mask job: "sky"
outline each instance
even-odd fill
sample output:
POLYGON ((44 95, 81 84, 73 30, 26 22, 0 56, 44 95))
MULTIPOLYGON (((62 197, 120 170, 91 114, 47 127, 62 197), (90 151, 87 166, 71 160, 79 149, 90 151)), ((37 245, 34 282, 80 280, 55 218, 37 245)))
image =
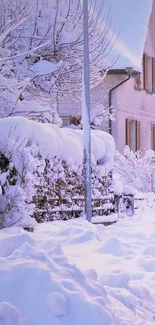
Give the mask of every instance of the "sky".
POLYGON ((151 12, 152 4, 152 0, 105 0, 105 6, 104 10, 108 11, 111 6, 112 27, 116 35, 120 35, 109 57, 110 60, 116 56, 121 53, 120 59, 117 62, 115 67, 119 67, 122 68, 126 66, 132 66, 136 69, 139 70, 141 66, 141 62, 147 30, 149 18, 151 12))

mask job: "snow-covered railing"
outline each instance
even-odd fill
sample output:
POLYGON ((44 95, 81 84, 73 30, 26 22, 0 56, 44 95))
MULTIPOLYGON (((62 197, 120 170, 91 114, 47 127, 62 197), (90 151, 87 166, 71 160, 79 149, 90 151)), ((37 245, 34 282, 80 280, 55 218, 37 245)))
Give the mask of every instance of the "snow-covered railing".
MULTIPOLYGON (((84 211, 84 204, 85 200, 84 196, 82 196, 78 197, 76 196, 71 198, 71 202, 69 206, 65 204, 65 200, 59 199, 57 196, 57 206, 48 210, 48 211, 44 210, 44 213, 48 213, 48 215, 49 221, 54 219, 53 218, 66 220, 72 217, 72 218, 76 218, 80 216, 84 211)), ((92 217, 99 216, 108 215, 115 211, 114 199, 114 195, 113 193, 109 193, 109 194, 102 197, 96 198, 92 198, 92 217)), ((41 216, 43 212, 42 210, 38 210, 37 213, 41 216)), ((54 197, 49 203, 55 200, 54 197)))

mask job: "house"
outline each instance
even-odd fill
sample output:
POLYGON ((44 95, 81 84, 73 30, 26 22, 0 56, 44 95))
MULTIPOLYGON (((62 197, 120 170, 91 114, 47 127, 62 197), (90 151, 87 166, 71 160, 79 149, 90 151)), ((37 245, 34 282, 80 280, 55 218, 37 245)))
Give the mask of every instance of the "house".
MULTIPOLYGON (((123 10, 125 17, 122 18, 123 22, 124 33, 122 39, 119 39, 113 50, 114 54, 120 53, 120 56, 116 63, 108 72, 103 82, 91 90, 91 108, 98 104, 104 104, 105 107, 113 108, 116 112, 116 118, 114 122, 110 121, 108 130, 115 138, 117 149, 122 152, 125 145, 129 145, 133 151, 140 149, 146 150, 151 149, 155 150, 155 39, 154 35, 155 25, 155 0, 125 0, 117 0, 117 5, 123 10), (128 39, 128 46, 123 41, 128 39), (127 9, 130 9, 130 13, 127 13, 127 9), (134 8, 131 11, 130 7, 134 8), (127 7, 122 8, 123 5, 127 7), (125 29, 127 33, 125 35, 125 29)), ((63 118, 64 126, 68 125, 70 116, 81 114, 81 103, 76 104, 71 101, 69 102, 60 104, 60 114, 63 118)), ((115 6, 116 0, 111 0, 112 8, 112 17, 115 23, 115 18, 114 14, 116 10, 115 6)))
MULTIPOLYGON (((135 70, 129 79, 129 80, 116 89, 114 96, 115 103, 111 103, 116 106, 116 122, 112 126, 112 133, 116 140, 117 148, 121 152, 126 144, 130 146, 134 151, 138 149, 145 149, 143 150, 151 149, 155 150, 155 39, 154 35, 155 25, 155 1, 153 1, 152 6, 147 33, 144 45, 141 74, 136 74, 135 70)), ((124 71, 116 69, 110 72, 114 78, 114 74, 120 76, 124 71)), ((121 78, 125 79, 125 75, 121 78)))

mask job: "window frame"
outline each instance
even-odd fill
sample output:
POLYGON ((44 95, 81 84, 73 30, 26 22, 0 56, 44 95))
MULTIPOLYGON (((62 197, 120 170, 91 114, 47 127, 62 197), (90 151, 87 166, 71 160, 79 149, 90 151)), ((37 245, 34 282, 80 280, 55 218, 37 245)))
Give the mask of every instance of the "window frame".
POLYGON ((151 123, 151 148, 154 152, 155 150, 155 123, 151 123))
POLYGON ((139 151, 140 149, 140 138, 141 128, 140 121, 137 120, 133 118, 129 119, 127 117, 126 122, 126 145, 128 145, 132 151, 139 151), (131 140, 131 127, 133 120, 135 123, 135 130, 134 128, 135 135, 134 133, 135 139, 135 144, 134 146, 135 148, 132 147, 131 140))
POLYGON ((155 58, 150 56, 145 53, 144 52, 143 59, 143 88, 146 92, 151 94, 155 93, 155 58), (149 70, 151 67, 151 73, 149 70), (149 82, 150 84, 152 86, 149 86, 149 82))

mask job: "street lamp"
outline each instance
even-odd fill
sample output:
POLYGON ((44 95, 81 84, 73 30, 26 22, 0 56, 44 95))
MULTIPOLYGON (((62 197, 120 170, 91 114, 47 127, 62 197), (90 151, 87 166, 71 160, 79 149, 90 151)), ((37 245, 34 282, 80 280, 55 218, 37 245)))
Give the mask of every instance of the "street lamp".
POLYGON ((91 140, 90 119, 90 86, 89 65, 89 41, 88 20, 88 0, 83 0, 83 18, 84 40, 84 61, 83 76, 82 107, 82 118, 83 124, 84 146, 84 161, 85 183, 85 210, 86 218, 90 223, 91 221, 91 168, 91 140))

